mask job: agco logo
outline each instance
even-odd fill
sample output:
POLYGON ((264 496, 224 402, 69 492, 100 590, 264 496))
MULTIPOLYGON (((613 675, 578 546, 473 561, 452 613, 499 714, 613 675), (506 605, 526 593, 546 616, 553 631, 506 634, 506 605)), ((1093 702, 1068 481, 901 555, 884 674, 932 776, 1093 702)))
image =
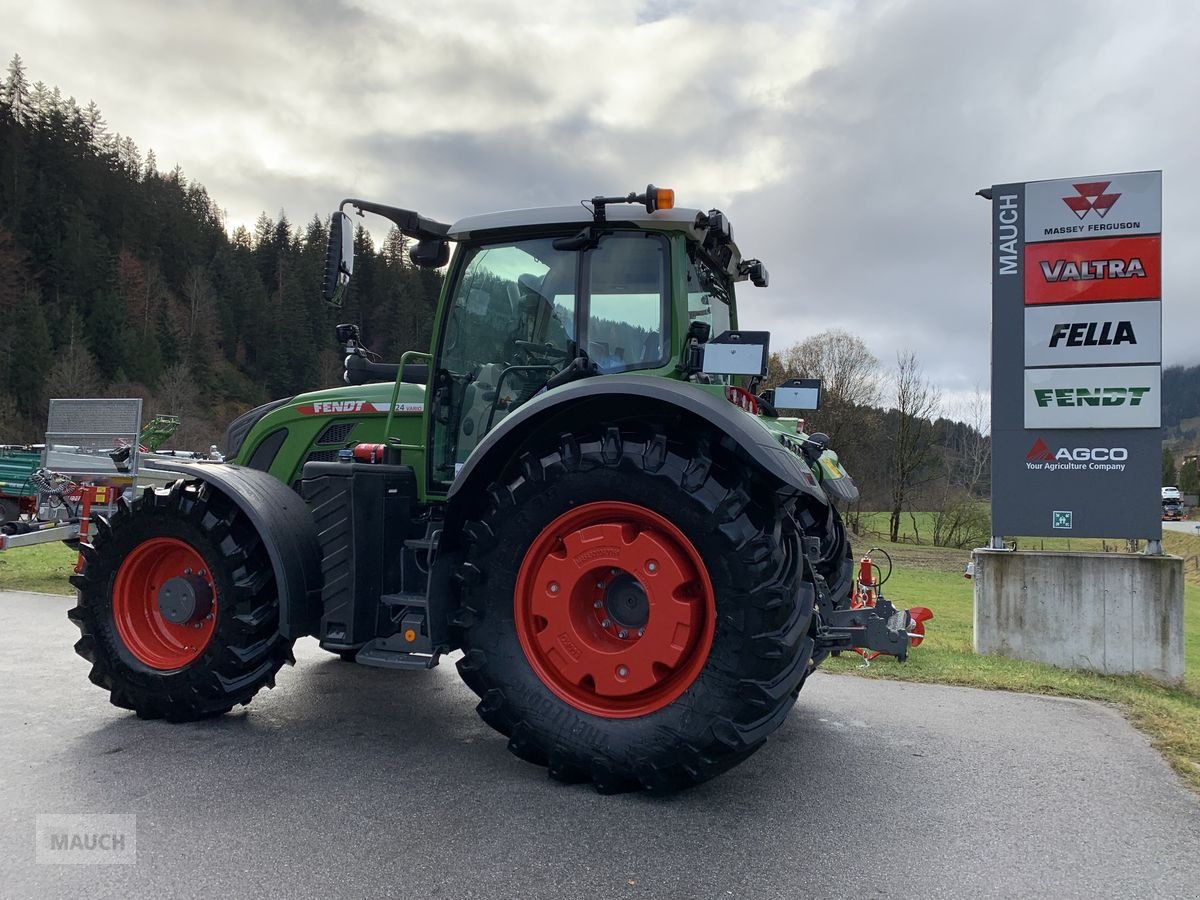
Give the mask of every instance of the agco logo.
POLYGON ((1082 220, 1090 213, 1094 211, 1099 218, 1104 218, 1109 211, 1120 197, 1121 193, 1104 193, 1112 182, 1104 181, 1072 184, 1078 195, 1062 198, 1064 203, 1082 220))
POLYGON ((1123 471, 1129 455, 1127 447, 1061 447, 1053 449, 1039 436, 1025 457, 1028 469, 1049 471, 1072 470, 1084 470, 1123 471))

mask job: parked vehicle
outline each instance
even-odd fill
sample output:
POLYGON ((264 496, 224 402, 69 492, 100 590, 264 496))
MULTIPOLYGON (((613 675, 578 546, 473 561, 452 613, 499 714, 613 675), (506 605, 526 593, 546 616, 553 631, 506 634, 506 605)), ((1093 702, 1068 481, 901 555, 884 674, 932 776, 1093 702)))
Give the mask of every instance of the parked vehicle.
POLYGON ((37 513, 38 490, 30 476, 38 468, 44 448, 38 445, 0 445, 0 525, 15 521, 23 515, 37 513))
MULTIPOLYGON (((94 544, 82 544, 77 605, 69 615, 83 633, 76 647, 113 703, 144 717, 186 722, 224 713, 271 685, 298 637, 315 636, 324 648, 367 666, 425 670, 459 649, 458 672, 479 698, 480 717, 508 738, 511 751, 565 781, 591 781, 599 791, 678 789, 711 778, 748 758, 783 721, 809 675, 830 653, 857 648, 905 657, 919 628, 913 616, 879 596, 855 606, 852 550, 834 502, 853 502, 858 492, 823 434, 805 434, 758 389, 768 358, 767 333, 738 331, 734 283, 767 284, 766 267, 742 256, 722 212, 674 208, 673 193, 650 186, 643 192, 550 209, 498 212, 443 225, 410 211, 357 199, 342 204, 389 218, 414 244, 410 258, 420 266, 448 267, 429 352, 408 351, 387 373, 389 388, 367 384, 276 401, 234 422, 226 449, 233 464, 162 460, 154 464, 184 477, 166 490, 148 490, 95 528, 94 544)), ((353 275, 352 222, 341 210, 332 219, 324 296, 336 302, 353 275)), ((349 352, 347 375, 378 364, 349 352)))
POLYGON ((1186 508, 1180 500, 1164 500, 1162 504, 1162 519, 1165 521, 1173 521, 1186 520, 1188 516, 1186 508))
POLYGON ((1161 500, 1181 500, 1181 493, 1179 488, 1175 486, 1164 486, 1161 490, 1161 500))

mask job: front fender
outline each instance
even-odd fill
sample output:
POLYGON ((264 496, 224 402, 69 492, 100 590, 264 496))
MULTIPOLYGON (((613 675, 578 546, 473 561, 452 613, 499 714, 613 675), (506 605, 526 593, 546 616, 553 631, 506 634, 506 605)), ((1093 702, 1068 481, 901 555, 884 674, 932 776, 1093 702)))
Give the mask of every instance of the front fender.
POLYGON ((156 458, 151 468, 178 473, 187 479, 199 479, 214 486, 231 499, 252 523, 264 544, 273 568, 280 599, 280 630, 284 637, 296 638, 315 633, 320 616, 322 584, 321 553, 316 527, 307 506, 299 494, 265 472, 240 466, 200 461, 162 460, 156 458))
POLYGON ((785 446, 750 415, 724 399, 688 383, 659 377, 628 375, 605 375, 573 382, 535 397, 508 416, 481 441, 465 462, 449 491, 449 499, 468 496, 496 478, 518 450, 538 427, 563 413, 577 409, 581 424, 596 424, 594 409, 604 401, 615 401, 624 415, 636 412, 639 405, 648 413, 656 410, 681 411, 731 438, 753 463, 794 492, 807 494, 827 506, 828 500, 805 461, 785 446))

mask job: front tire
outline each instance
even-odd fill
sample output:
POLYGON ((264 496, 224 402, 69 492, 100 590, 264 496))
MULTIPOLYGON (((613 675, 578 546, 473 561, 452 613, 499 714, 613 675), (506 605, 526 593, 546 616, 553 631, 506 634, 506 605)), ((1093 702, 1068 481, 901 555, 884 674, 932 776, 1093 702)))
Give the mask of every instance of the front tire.
POLYGON ((179 481, 166 490, 147 489, 132 505, 123 502, 111 521, 96 520, 93 543, 80 544, 83 570, 72 578, 79 602, 68 615, 82 633, 74 649, 92 664, 90 680, 109 692, 112 704, 146 717, 189 722, 221 714, 249 701, 263 686, 273 687, 276 673, 285 662, 292 662, 291 642, 278 634, 279 600, 271 564, 256 529, 230 499, 206 483, 179 481))
POLYGON ((790 504, 707 441, 670 441, 662 434, 640 434, 611 427, 593 435, 563 437, 558 447, 522 457, 520 475, 491 489, 489 509, 465 529, 468 545, 458 576, 463 657, 457 666, 465 682, 482 698, 477 710, 486 722, 508 737, 511 751, 563 781, 591 781, 602 793, 632 789, 677 790, 713 777, 749 757, 784 720, 810 667, 814 592, 790 504))

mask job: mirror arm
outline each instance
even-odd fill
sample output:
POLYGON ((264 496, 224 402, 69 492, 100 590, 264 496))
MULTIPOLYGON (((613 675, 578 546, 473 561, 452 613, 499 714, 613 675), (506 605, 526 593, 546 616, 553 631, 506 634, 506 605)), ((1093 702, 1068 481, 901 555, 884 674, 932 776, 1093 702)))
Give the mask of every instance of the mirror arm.
POLYGON ((416 212, 360 199, 349 198, 342 201, 340 209, 348 205, 353 206, 361 216, 365 212, 372 212, 390 220, 407 236, 419 240, 446 240, 450 225, 422 217, 416 212))

